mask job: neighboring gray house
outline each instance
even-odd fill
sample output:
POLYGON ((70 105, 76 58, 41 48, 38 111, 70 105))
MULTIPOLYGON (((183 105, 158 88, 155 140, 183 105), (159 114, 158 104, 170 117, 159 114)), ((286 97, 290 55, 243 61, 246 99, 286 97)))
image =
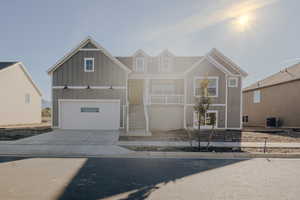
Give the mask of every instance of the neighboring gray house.
POLYGON ((138 50, 134 55, 126 57, 114 57, 93 39, 87 38, 52 67, 48 71, 52 81, 53 123, 53 128, 72 129, 123 129, 127 131, 137 131, 144 133, 157 129, 162 130, 179 129, 196 126, 196 116, 193 107, 196 99, 199 95, 199 81, 205 77, 209 79, 209 93, 213 100, 210 110, 207 114, 207 119, 202 123, 203 128, 209 128, 209 118, 212 114, 217 116, 216 128, 221 129, 241 129, 242 98, 242 78, 248 76, 244 71, 217 50, 213 49, 204 56, 176 56, 167 50, 156 56, 149 56, 143 50, 138 50))

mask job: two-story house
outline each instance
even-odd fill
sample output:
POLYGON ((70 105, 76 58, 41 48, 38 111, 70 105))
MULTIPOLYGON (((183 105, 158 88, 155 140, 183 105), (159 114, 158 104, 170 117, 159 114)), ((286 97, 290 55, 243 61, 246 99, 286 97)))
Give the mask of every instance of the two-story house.
POLYGON ((136 131, 147 133, 151 130, 161 130, 180 129, 198 126, 194 106, 200 94, 200 81, 205 78, 209 80, 208 92, 212 99, 212 103, 205 119, 201 124, 203 128, 210 128, 209 119, 211 115, 216 115, 216 128, 221 129, 241 129, 242 97, 242 78, 248 74, 217 50, 213 49, 204 56, 177 56, 166 50, 155 56, 150 56, 142 50, 139 50, 131 56, 125 57, 114 57, 92 38, 88 37, 47 71, 51 77, 53 112, 53 127, 64 129, 123 129, 127 132, 136 131))

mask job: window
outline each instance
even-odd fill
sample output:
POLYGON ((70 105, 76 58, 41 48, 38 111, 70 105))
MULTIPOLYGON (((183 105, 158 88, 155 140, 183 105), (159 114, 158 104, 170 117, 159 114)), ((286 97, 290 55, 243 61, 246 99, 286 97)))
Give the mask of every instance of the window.
POLYGON ((164 94, 164 95, 168 94, 175 94, 175 85, 170 83, 166 84, 168 83, 163 84, 161 83, 162 84, 154 83, 156 84, 152 84, 152 94, 161 94, 159 95, 164 94))
POLYGON ((95 107, 82 107, 81 110, 81 112, 88 113, 99 113, 99 108, 95 107))
POLYGON ((171 72, 172 61, 172 57, 169 55, 164 55, 160 57, 160 69, 159 67, 160 72, 171 72))
POLYGON ((94 72, 94 58, 84 58, 84 71, 87 72, 94 72))
MULTIPOLYGON (((216 128, 217 126, 217 119, 218 121, 217 116, 218 116, 217 113, 219 111, 207 111, 206 115, 205 115, 204 119, 202 118, 200 123, 202 127, 206 127, 208 128, 212 127, 213 124, 212 123, 211 118, 213 117, 215 118, 215 122, 214 124, 216 128)), ((197 128, 198 126, 198 118, 199 116, 197 112, 194 112, 194 128, 197 128)))
POLYGON ((248 116, 243 116, 242 121, 244 122, 248 122, 248 116))
POLYGON ((138 72, 144 72, 145 70, 145 58, 141 57, 137 57, 139 58, 136 58, 136 66, 135 71, 138 72))
POLYGON ((260 90, 256 90, 255 92, 254 90, 253 97, 253 103, 260 103, 261 101, 261 94, 260 90))
MULTIPOLYGON (((209 81, 207 91, 208 97, 218 97, 218 77, 208 77, 207 80, 209 81)), ((200 95, 204 93, 203 92, 201 86, 201 82, 206 78, 195 78, 194 85, 194 96, 198 96, 196 97, 202 96, 200 95)))
POLYGON ((30 94, 26 93, 28 94, 25 94, 25 104, 30 104, 30 94))
POLYGON ((230 78, 229 77, 228 83, 228 87, 238 87, 238 78, 234 77, 230 78))

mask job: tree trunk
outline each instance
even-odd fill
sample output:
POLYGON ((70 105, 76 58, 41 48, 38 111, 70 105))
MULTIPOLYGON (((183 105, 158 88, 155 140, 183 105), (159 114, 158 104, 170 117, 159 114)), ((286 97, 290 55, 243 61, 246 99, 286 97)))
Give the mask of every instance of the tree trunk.
POLYGON ((201 140, 200 135, 201 123, 200 125, 201 121, 201 116, 199 111, 198 114, 199 115, 198 118, 198 151, 202 150, 201 149, 201 140))

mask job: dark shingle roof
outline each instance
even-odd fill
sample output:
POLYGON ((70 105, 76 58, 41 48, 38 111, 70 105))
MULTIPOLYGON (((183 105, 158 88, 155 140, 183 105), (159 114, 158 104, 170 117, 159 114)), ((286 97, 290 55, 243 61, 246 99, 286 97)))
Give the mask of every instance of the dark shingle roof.
POLYGON ((18 62, 0 62, 0 70, 1 70, 10 66, 18 62))
POLYGON ((253 90, 265 87, 267 87, 275 85, 280 84, 291 81, 300 79, 300 63, 297 63, 297 64, 290 66, 292 67, 285 68, 285 69, 270 76, 251 85, 243 89, 245 91, 253 90))

